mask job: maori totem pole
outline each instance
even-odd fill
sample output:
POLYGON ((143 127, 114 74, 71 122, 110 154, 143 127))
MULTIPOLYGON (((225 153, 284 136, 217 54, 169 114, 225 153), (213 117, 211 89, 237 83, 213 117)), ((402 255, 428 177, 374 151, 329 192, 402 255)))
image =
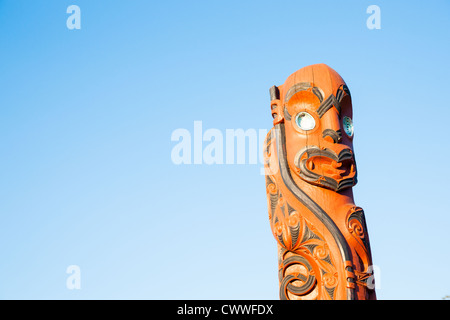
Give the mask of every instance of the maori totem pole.
POLYGON ((352 104, 349 90, 338 73, 326 65, 318 64, 303 68, 289 76, 284 84, 270 88, 271 106, 274 126, 267 135, 264 150, 268 207, 271 230, 278 244, 280 298, 284 300, 327 299, 376 299, 371 254, 367 229, 363 210, 354 204, 352 188, 357 183, 357 175, 353 144, 352 104))

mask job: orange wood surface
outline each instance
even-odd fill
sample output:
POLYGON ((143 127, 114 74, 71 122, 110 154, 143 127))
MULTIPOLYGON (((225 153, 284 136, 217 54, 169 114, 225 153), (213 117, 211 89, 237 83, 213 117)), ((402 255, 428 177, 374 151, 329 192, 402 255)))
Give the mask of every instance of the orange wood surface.
POLYGON ((315 299, 325 300, 330 299, 376 299, 369 239, 363 210, 354 203, 352 188, 357 182, 357 172, 353 146, 353 133, 349 124, 352 117, 352 105, 350 93, 344 81, 338 73, 324 64, 316 64, 300 69, 288 77, 283 85, 271 88, 271 109, 274 126, 267 135, 264 152, 266 176, 266 188, 271 229, 278 244, 280 292, 280 298, 292 300, 315 299))

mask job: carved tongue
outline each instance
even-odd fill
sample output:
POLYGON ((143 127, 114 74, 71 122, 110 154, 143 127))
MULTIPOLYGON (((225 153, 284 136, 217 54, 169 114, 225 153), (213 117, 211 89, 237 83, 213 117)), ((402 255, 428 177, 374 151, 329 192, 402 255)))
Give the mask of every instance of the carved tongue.
POLYGON ((337 162, 333 161, 332 163, 332 167, 336 169, 340 168, 341 166, 342 168, 342 164, 341 162, 337 162))
POLYGON ((331 161, 330 163, 322 164, 322 166, 325 175, 337 180, 342 178, 342 174, 346 171, 338 168, 342 167, 342 163, 331 161))

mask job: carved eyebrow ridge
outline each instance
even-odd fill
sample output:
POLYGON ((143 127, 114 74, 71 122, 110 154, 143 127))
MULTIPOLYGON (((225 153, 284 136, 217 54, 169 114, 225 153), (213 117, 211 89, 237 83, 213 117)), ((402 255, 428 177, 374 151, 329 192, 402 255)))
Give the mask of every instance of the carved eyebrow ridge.
POLYGON ((287 92, 285 96, 285 102, 288 102, 292 96, 298 92, 306 90, 310 88, 312 88, 311 87, 310 83, 305 82, 301 82, 292 86, 287 92))
POLYGON ((319 117, 320 118, 331 108, 334 106, 335 106, 340 116, 341 111, 341 107, 339 102, 334 95, 331 94, 328 98, 324 100, 317 110, 319 117))
POLYGON ((317 87, 312 87, 311 83, 305 82, 301 82, 292 86, 287 92, 285 96, 285 102, 287 103, 293 95, 294 95, 298 92, 307 90, 312 88, 312 90, 313 94, 317 96, 320 102, 322 103, 324 97, 323 96, 320 89, 317 87))
POLYGON ((317 110, 320 119, 331 107, 335 106, 337 110, 340 117, 341 111, 341 107, 340 103, 344 97, 346 95, 350 96, 350 91, 349 91, 347 86, 345 85, 341 85, 343 86, 339 87, 336 93, 336 97, 332 94, 326 99, 323 101, 317 110))

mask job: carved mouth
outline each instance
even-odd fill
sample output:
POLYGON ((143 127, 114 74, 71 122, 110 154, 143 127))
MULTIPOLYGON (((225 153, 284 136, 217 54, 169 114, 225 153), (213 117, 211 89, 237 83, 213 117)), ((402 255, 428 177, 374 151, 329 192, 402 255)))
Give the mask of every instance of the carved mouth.
POLYGON ((353 153, 350 149, 344 149, 338 154, 329 149, 321 149, 315 146, 304 148, 296 155, 295 164, 300 170, 299 174, 302 179, 312 184, 316 185, 337 191, 354 186, 357 182, 356 175, 356 165, 353 153))

